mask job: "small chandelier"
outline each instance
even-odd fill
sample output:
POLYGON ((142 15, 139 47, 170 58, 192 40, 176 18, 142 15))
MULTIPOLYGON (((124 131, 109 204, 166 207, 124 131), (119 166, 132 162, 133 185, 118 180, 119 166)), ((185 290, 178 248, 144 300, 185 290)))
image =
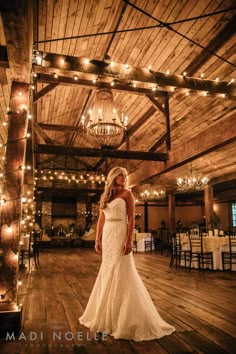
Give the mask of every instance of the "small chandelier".
POLYGON ((139 194, 140 199, 144 200, 145 201, 152 201, 164 199, 166 196, 166 192, 163 190, 159 190, 155 187, 151 185, 144 185, 142 186, 142 190, 139 194))
POLYGON ((208 177, 201 175, 203 174, 198 173, 194 173, 191 166, 186 172, 184 176, 177 178, 177 190, 181 192, 194 192, 203 190, 205 188, 209 181, 208 177))
MULTIPOLYGON (((100 146, 105 147, 115 147, 119 145, 122 141, 124 133, 127 128, 128 120, 129 119, 122 114, 120 119, 114 105, 114 101, 112 91, 108 89, 102 89, 97 90, 94 104, 93 109, 89 111, 90 117, 89 122, 86 129, 88 135, 90 135, 100 146)), ((81 124, 84 126, 84 119, 81 124)))

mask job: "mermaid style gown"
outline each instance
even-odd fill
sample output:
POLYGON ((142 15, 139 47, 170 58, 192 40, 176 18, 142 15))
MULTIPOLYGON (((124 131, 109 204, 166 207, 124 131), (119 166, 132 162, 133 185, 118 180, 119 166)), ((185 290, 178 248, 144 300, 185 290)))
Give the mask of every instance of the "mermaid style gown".
POLYGON ((127 233, 127 218, 126 203, 124 199, 120 198, 116 198, 108 204, 104 211, 105 217, 105 221, 102 238, 102 263, 94 286, 84 313, 79 319, 80 323, 87 327, 92 331, 97 332, 104 332, 116 338, 138 341, 157 339, 166 335, 170 335, 175 329, 161 318, 154 305, 149 294, 144 285, 136 269, 133 258, 133 254, 123 255, 123 246, 127 233))

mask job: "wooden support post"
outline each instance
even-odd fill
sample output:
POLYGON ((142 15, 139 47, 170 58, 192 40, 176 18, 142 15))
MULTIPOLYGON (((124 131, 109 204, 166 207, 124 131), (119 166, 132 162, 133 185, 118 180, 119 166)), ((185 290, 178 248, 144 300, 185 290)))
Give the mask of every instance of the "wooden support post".
POLYGON ((213 215, 213 188, 211 185, 207 185, 205 189, 204 190, 204 195, 205 207, 206 225, 207 230, 211 229, 211 222, 213 215))
MULTIPOLYGON (((28 91, 29 85, 17 82, 13 82, 12 87, 10 105, 11 111, 8 116, 8 133, 6 145, 5 168, 5 175, 3 188, 3 192, 1 198, 4 203, 1 207, 1 257, 0 280, 0 295, 2 300, 0 300, 0 315, 9 312, 19 311, 17 300, 18 276, 19 238, 20 238, 21 203, 24 169, 20 169, 24 164, 26 142, 27 124, 27 112, 24 108, 28 106, 28 91)), ((6 322, 0 332, 0 336, 4 335, 4 331, 12 326, 6 322)))
POLYGON ((168 196, 168 208, 169 214, 168 212, 169 216, 169 227, 170 231, 174 231, 175 229, 175 195, 171 194, 169 195, 168 196))
POLYGON ((149 202, 145 201, 144 206, 144 231, 147 232, 148 232, 148 203, 149 202))
POLYGON ((169 105, 169 95, 166 91, 165 96, 165 109, 166 125, 166 131, 167 135, 166 140, 166 144, 167 150, 169 150, 171 149, 171 145, 170 128, 170 122, 169 105))

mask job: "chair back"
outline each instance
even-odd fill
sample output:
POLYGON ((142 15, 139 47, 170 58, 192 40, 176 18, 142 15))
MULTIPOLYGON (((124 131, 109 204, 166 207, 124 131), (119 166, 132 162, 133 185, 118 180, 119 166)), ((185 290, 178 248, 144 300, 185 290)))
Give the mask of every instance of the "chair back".
POLYGON ((202 234, 197 235, 189 234, 189 241, 190 251, 193 253, 203 253, 203 243, 202 234))
POLYGON ((229 250, 230 254, 235 253, 236 253, 236 233, 232 234, 231 234, 227 237, 229 237, 229 250))
POLYGON ((176 233, 175 237, 172 236, 172 240, 174 239, 175 244, 176 252, 178 252, 178 253, 182 251, 182 245, 180 235, 180 233, 176 233))
POLYGON ((30 236, 31 242, 34 246, 34 247, 38 246, 40 242, 42 239, 42 230, 32 230, 30 236))

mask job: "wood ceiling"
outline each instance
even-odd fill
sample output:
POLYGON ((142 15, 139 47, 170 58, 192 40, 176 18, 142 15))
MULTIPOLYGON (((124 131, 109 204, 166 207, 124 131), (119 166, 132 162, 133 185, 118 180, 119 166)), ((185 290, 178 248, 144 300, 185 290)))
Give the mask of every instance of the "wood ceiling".
MULTIPOLYGON (((0 39, 0 79, 0 103, 1 121, 5 120, 11 89, 11 81, 34 82, 35 90, 31 91, 36 168, 59 168, 96 170, 105 172, 113 166, 122 165, 128 168, 130 186, 136 186, 142 182, 149 181, 164 186, 170 191, 176 189, 176 177, 185 172, 187 166, 192 162, 194 170, 207 175, 213 184, 236 180, 236 126, 235 122, 236 86, 231 80, 236 78, 235 31, 236 5, 234 0, 141 0, 137 1, 105 0, 70 0, 19 2, 25 6, 18 6, 18 1, 10 1, 1 6, 0 39), (100 147, 81 130, 81 118, 84 113, 88 119, 87 113, 92 104, 97 87, 108 87, 112 89, 117 110, 128 115, 129 123, 126 138, 114 153, 116 158, 102 152, 99 156, 95 154, 100 147), (119 154, 119 150, 129 152, 144 152, 148 155, 168 156, 166 161, 145 161, 141 154, 140 160, 125 159, 119 154), (43 57, 41 66, 36 64, 33 52, 38 51, 43 57), (165 108, 169 109, 169 133, 166 125, 168 121, 165 115, 165 108), (84 58, 88 58, 91 62, 85 65, 84 58), (129 64, 129 70, 125 69, 125 64, 129 64), (37 73, 37 78, 33 78, 33 73, 37 73), (78 75, 78 80, 74 80, 74 75, 78 75), (115 86, 110 85, 115 78, 115 86), (116 67, 111 67, 111 60, 116 67), (59 76, 54 79, 54 72, 59 76), (152 90, 158 85, 157 91, 152 90), (92 79, 98 79, 94 84, 92 79)), ((0 125, 1 141, 5 141, 7 128, 0 125)))

